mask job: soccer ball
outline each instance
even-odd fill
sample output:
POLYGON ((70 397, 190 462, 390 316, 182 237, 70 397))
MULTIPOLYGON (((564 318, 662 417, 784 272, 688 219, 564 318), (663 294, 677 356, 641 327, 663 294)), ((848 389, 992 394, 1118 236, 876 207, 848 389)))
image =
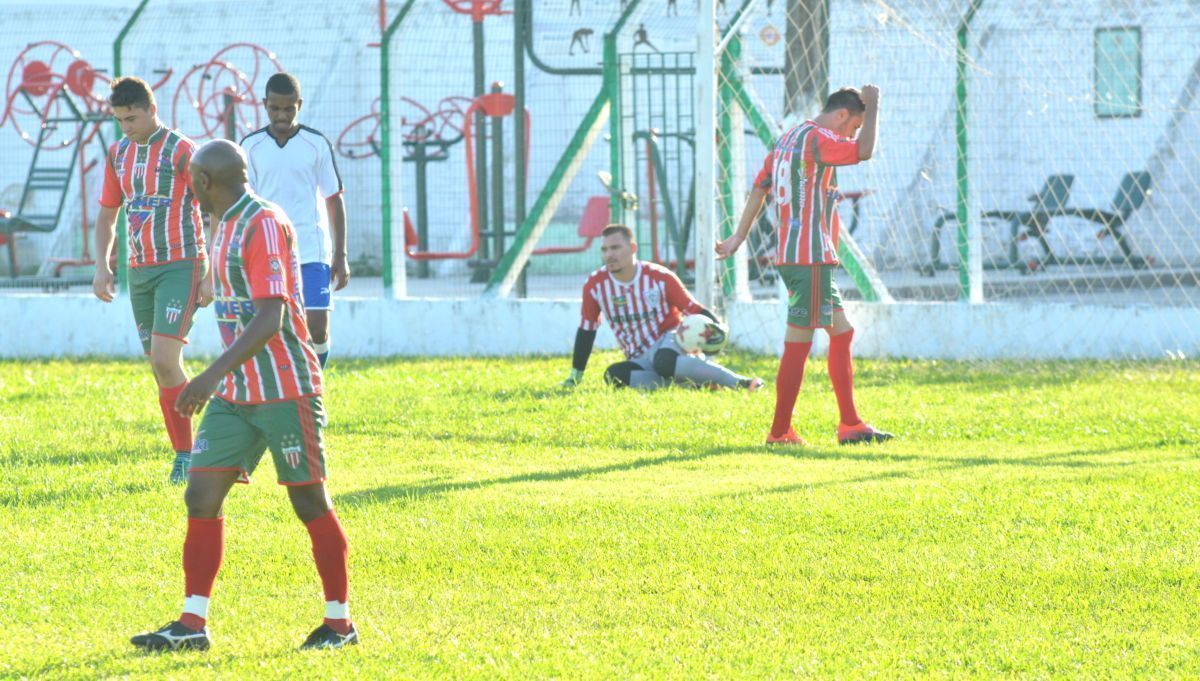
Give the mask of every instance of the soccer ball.
POLYGON ((725 348, 728 340, 728 331, 724 325, 714 321, 704 315, 694 314, 685 317, 675 332, 678 343, 687 352, 702 352, 706 354, 717 354, 725 348))

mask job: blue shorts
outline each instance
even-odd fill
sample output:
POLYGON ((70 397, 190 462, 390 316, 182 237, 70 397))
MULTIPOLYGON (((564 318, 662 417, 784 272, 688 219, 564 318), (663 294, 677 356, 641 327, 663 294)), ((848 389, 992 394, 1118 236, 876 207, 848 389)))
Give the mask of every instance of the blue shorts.
POLYGON ((331 269, 330 265, 318 262, 302 264, 301 268, 302 288, 305 309, 312 310, 331 310, 333 306, 331 298, 331 269))

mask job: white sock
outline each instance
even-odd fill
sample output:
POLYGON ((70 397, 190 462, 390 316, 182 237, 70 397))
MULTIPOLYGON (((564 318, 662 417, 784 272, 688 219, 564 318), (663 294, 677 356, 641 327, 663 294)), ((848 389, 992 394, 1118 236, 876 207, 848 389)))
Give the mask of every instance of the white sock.
POLYGON ((182 610, 183 613, 192 614, 203 619, 207 619, 207 614, 209 603, 209 598, 197 595, 192 595, 185 598, 185 603, 182 610))
POLYGON ((325 619, 349 620, 349 611, 348 602, 331 601, 327 601, 325 619))

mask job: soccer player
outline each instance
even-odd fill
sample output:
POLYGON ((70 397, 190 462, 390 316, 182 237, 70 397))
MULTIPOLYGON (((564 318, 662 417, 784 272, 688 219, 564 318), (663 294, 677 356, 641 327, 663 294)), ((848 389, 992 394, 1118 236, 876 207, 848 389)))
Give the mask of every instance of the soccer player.
POLYGON ((250 185, 257 194, 279 205, 292 219, 299 240, 304 301, 309 329, 323 368, 330 349, 329 313, 332 309, 331 290, 342 290, 350 279, 346 242, 346 218, 342 182, 335 163, 333 148, 328 139, 318 131, 297 122, 303 103, 299 81, 289 73, 276 73, 267 80, 264 101, 270 124, 241 140, 248 158, 250 185))
POLYGON ((755 391, 763 385, 762 379, 740 376, 701 355, 690 355, 678 345, 674 331, 686 314, 702 314, 716 321, 716 317, 693 298, 676 275, 668 269, 636 258, 637 247, 631 228, 614 223, 602 231, 601 254, 604 266, 589 277, 583 288, 582 321, 576 335, 571 373, 563 385, 571 388, 581 382, 591 353, 602 313, 608 320, 627 360, 610 365, 605 372, 605 380, 613 386, 651 390, 674 383, 689 386, 718 386, 755 391))
POLYGON ((830 94, 820 115, 786 132, 766 158, 744 208, 736 233, 715 246, 719 258, 730 257, 744 241, 762 208, 768 191, 773 191, 777 211, 778 247, 775 263, 789 294, 785 348, 777 375, 775 413, 767 444, 806 444, 793 428, 791 421, 816 327, 825 329, 830 336, 829 373, 841 416, 837 432, 839 444, 880 441, 894 437, 863 422, 858 416, 853 397, 853 372, 850 346, 855 332, 844 312, 833 273, 839 262, 837 252, 839 233, 836 168, 871 159, 876 140, 879 90, 868 84, 860 91, 848 87, 830 94))
POLYGON ((124 136, 108 148, 99 212, 95 225, 96 267, 92 291, 103 302, 112 302, 116 291, 110 261, 115 236, 114 226, 122 204, 126 210, 129 250, 129 291, 139 338, 150 361, 159 390, 159 402, 169 439, 176 453, 169 479, 174 485, 186 482, 192 444, 191 420, 173 410, 174 402, 188 379, 181 359, 196 308, 206 306, 212 301, 212 284, 208 271, 200 211, 189 186, 189 163, 196 145, 177 131, 167 129, 158 118, 155 98, 148 84, 138 77, 112 79, 109 103, 124 136))
POLYGON ((175 406, 181 414, 190 416, 208 404, 197 434, 186 498, 188 525, 183 550, 185 597, 182 616, 157 631, 132 637, 133 645, 150 650, 208 649, 210 643, 206 626, 208 604, 224 550, 223 502, 235 482, 246 483, 266 449, 270 449, 279 482, 286 487, 293 509, 307 527, 325 598, 325 620, 305 641, 301 648, 339 648, 359 641, 348 611, 347 540, 325 488, 326 470, 323 437, 322 375, 300 300, 300 275, 295 233, 284 212, 249 191, 244 153, 232 142, 213 140, 200 148, 191 161, 192 186, 203 210, 220 218, 214 230, 212 256, 217 299, 216 312, 225 352, 184 387, 175 406))

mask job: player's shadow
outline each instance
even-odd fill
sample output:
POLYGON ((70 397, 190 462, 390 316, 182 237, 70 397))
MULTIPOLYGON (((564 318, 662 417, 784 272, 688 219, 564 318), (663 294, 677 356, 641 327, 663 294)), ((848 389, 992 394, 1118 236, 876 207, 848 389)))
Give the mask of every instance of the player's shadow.
MULTIPOLYGON (((1133 451, 1132 447, 1122 446, 1051 453, 1039 456, 1014 458, 983 456, 952 457, 948 456, 924 456, 871 450, 865 446, 849 449, 792 448, 759 446, 716 447, 692 453, 678 452, 650 457, 644 457, 598 466, 568 468, 551 471, 536 471, 480 480, 442 482, 438 479, 410 485, 391 485, 355 491, 336 496, 338 503, 357 506, 381 503, 401 503, 439 497, 458 492, 467 492, 503 485, 543 482, 556 482, 629 471, 648 467, 701 461, 718 457, 741 455, 774 455, 804 460, 873 463, 930 463, 934 465, 913 470, 887 471, 864 476, 732 493, 724 496, 738 496, 750 493, 778 493, 863 482, 916 477, 931 473, 979 467, 1092 468, 1114 468, 1144 465, 1146 461, 1082 461, 1076 459, 1133 451)), ((636 445, 637 449, 644 450, 644 445, 636 445)), ((1188 461, 1189 456, 1176 461, 1188 461)))
POLYGON ((68 489, 39 489, 27 491, 21 487, 8 487, 0 488, 0 509, 27 507, 32 508, 77 506, 82 498, 91 501, 97 497, 108 496, 120 497, 159 489, 166 484, 157 480, 153 482, 133 482, 118 484, 107 484, 68 489))
POLYGON ((724 454, 715 449, 693 454, 675 453, 652 457, 644 457, 600 466, 578 467, 549 471, 536 471, 495 478, 470 481, 446 482, 428 482, 409 485, 391 485, 355 491, 334 496, 337 503, 352 506, 387 503, 416 501, 431 497, 440 497, 451 493, 479 490, 495 486, 537 482, 557 482, 613 473, 624 472, 648 467, 698 461, 724 454))

